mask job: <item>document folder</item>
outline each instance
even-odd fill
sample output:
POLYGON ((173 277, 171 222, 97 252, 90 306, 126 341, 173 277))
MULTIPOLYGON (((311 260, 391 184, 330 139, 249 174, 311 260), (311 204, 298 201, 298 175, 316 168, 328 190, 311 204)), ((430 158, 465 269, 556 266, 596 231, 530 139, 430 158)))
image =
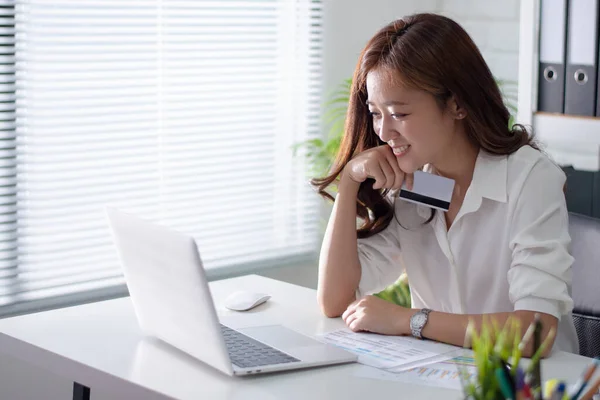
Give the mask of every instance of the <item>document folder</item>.
POLYGON ((541 111, 555 113, 564 113, 565 69, 565 50, 567 18, 567 0, 545 0, 541 2, 540 19, 540 47, 538 86, 538 110, 541 111))
POLYGON ((565 114, 589 116, 595 116, 596 107, 597 55, 598 47, 597 28, 598 10, 598 0, 570 0, 568 4, 567 51, 566 83, 565 92, 565 114))
POLYGON ((593 199, 592 203, 592 216, 596 218, 600 218, 600 170, 596 171, 595 172, 594 184, 593 189, 594 187, 592 198, 593 199))

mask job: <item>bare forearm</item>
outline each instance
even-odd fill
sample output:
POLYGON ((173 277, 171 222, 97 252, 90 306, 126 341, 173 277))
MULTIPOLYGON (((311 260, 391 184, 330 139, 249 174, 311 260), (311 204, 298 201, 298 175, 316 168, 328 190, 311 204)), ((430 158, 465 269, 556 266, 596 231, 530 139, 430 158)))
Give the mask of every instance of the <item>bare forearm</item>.
POLYGON ((319 264, 318 301, 324 314, 330 317, 336 317, 342 314, 346 308, 355 298, 355 291, 360 280, 361 272, 357 251, 356 218, 356 203, 359 184, 342 176, 334 205, 325 234, 321 250, 319 264))
MULTIPOLYGON (((521 324, 523 335, 527 327, 533 322, 535 313, 531 311, 521 311, 487 314, 476 314, 472 315, 452 314, 432 311, 430 314, 428 321, 423 330, 422 334, 425 338, 458 346, 463 346, 465 339, 465 333, 470 320, 474 321, 476 332, 480 331, 484 318, 490 323, 493 319, 498 322, 499 326, 503 326, 509 316, 513 316, 519 319, 521 324)), ((543 328, 542 337, 546 336, 553 325, 556 329, 557 323, 557 319, 551 315, 545 314, 540 314, 543 328)), ((529 357, 532 355, 532 342, 524 349, 524 356, 529 357)), ((552 346, 549 346, 545 355, 548 354, 552 346)))

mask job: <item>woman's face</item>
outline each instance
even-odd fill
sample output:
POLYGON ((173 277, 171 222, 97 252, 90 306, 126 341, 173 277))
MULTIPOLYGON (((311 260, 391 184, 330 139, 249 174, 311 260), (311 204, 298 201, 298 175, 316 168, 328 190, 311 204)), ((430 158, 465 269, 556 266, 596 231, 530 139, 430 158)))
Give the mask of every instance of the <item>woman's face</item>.
POLYGON ((428 163, 435 164, 444 158, 444 153, 460 138, 457 129, 457 119, 463 118, 464 113, 458 110, 454 101, 450 100, 445 110, 441 109, 434 96, 425 91, 406 88, 398 82, 389 70, 378 68, 368 73, 367 78, 368 105, 372 118, 375 133, 392 148, 401 169, 407 173, 411 173, 428 163))

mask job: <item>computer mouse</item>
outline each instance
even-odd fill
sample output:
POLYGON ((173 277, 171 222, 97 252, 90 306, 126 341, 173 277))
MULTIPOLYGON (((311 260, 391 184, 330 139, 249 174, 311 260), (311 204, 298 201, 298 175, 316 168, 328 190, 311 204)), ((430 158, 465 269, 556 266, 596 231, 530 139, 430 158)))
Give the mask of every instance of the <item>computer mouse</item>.
POLYGON ((225 307, 231 310, 238 311, 247 311, 267 301, 271 296, 267 294, 254 292, 250 291, 238 291, 231 294, 225 299, 224 304, 225 307))

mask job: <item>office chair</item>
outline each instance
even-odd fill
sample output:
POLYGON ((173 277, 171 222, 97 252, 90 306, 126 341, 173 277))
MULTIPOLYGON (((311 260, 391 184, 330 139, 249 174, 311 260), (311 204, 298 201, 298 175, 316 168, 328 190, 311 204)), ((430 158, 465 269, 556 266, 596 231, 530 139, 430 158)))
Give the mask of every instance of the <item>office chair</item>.
POLYGON ((569 213, 569 229, 571 237, 571 251, 574 258, 573 269, 572 295, 574 302, 573 318, 577 332, 580 348, 580 354, 589 357, 595 357, 600 356, 600 219, 590 217, 574 213, 569 213))

